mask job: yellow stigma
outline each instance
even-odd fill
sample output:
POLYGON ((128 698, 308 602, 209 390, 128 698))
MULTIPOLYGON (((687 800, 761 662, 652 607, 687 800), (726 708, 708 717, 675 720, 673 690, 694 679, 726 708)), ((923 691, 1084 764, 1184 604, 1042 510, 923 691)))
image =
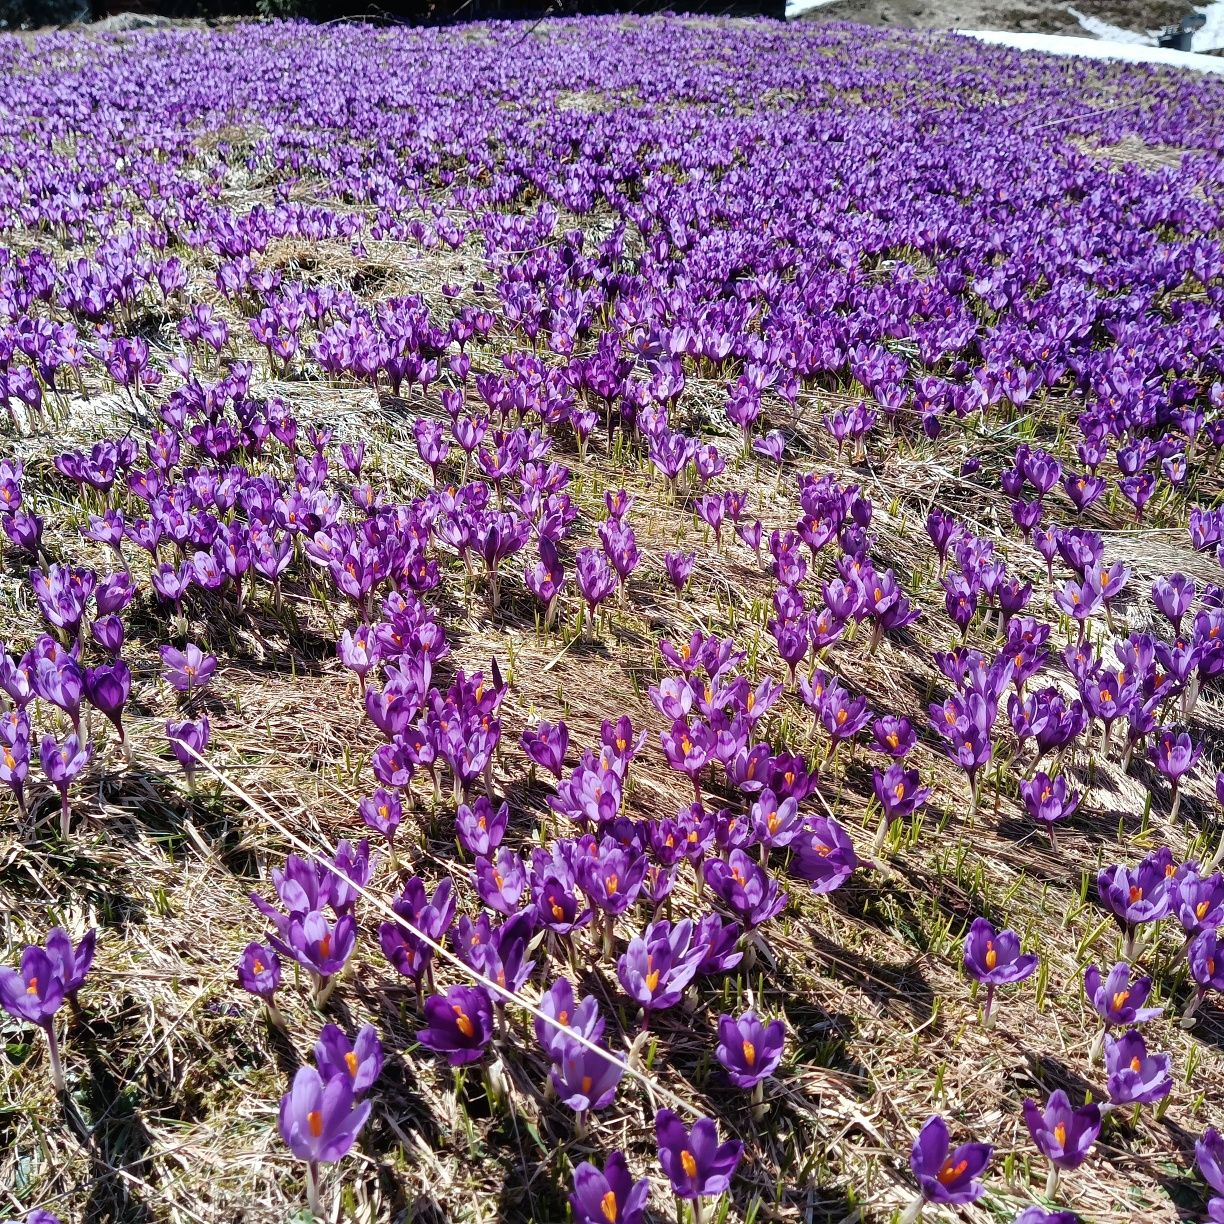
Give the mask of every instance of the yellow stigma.
POLYGON ((683 1149, 680 1154, 680 1159, 683 1170, 687 1177, 691 1179, 696 1177, 697 1171, 697 1162, 692 1152, 687 1149, 683 1149))
POLYGON ((744 1058, 748 1066, 751 1067, 755 1065, 756 1057, 756 1051, 755 1046, 750 1040, 744 1039, 742 1042, 742 1050, 744 1058))
POLYGON ((1130 1063, 1131 1070, 1137 1073, 1141 1071, 1141 1061, 1139 1056, 1135 1056, 1130 1063))
POLYGON ((323 1128, 321 1111, 313 1110, 307 1113, 307 1120, 309 1129, 312 1136, 317 1139, 321 1137, 323 1128))
POLYGON ((462 1035, 467 1038, 471 1038, 474 1034, 474 1026, 469 1016, 457 1005, 452 1005, 456 1018, 455 1022, 457 1028, 462 1035))
POLYGON ((351 1078, 355 1078, 358 1068, 358 1058, 354 1051, 345 1052, 344 1059, 349 1074, 351 1078))
POLYGON ((1114 1010, 1119 1010, 1125 1005, 1131 994, 1131 990, 1123 990, 1114 993, 1112 997, 1112 1006, 1114 1010))
POLYGON ((997 966, 998 960, 998 954, 994 947, 993 940, 988 940, 986 946, 985 963, 988 970, 992 970, 997 966))
POLYGON ((944 1162, 937 1176, 939 1182, 946 1186, 957 1180, 966 1170, 968 1166, 968 1161, 963 1159, 955 1164, 949 1159, 944 1162))
POLYGON ((616 1196, 613 1190, 609 1189, 602 1197, 600 1203, 602 1213, 608 1224, 615 1224, 618 1213, 618 1205, 616 1196))
POLYGON ((1053 1135, 1060 1147, 1065 1147, 1066 1139, 1066 1127, 1064 1123, 1060 1122, 1054 1127, 1053 1135))

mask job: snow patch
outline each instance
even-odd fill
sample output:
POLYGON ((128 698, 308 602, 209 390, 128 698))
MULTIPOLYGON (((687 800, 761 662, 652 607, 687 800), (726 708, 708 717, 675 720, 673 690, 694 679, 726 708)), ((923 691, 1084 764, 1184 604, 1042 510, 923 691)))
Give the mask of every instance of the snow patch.
POLYGON ((787 0, 785 11, 785 19, 789 21, 817 8, 823 7, 829 4, 838 2, 838 0, 787 0))
POLYGON ((1003 31, 955 30, 956 34, 994 45, 1058 55, 1073 55, 1092 59, 1151 64, 1224 75, 1224 57, 1190 53, 1132 42, 1109 41, 1060 35, 1034 34, 1003 31))

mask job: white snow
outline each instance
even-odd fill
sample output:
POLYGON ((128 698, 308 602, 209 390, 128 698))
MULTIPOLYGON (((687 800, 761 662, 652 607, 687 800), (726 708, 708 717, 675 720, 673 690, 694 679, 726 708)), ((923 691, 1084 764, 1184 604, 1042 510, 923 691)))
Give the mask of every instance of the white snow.
POLYGON ((1157 39, 1150 33, 1143 34, 1124 29, 1080 12, 1068 5, 1066 11, 1073 16, 1083 29, 1097 39, 1122 43, 1132 43, 1140 45, 1155 45, 1157 39))
POLYGON ((1194 53, 1224 48, 1224 0, 1216 0, 1211 4, 1196 10, 1205 16, 1206 22, 1203 28, 1194 32, 1192 46, 1194 53))
POLYGON ((785 11, 785 20, 792 20, 812 10, 837 2, 837 0, 787 0, 785 11))
MULTIPOLYGON (((1065 10, 1072 15, 1084 30, 1095 38, 1115 42, 1155 46, 1164 30, 1151 30, 1140 32, 1124 29, 1083 13, 1068 5, 1065 10)), ((1205 18, 1205 24, 1201 29, 1193 31, 1191 50, 1194 54, 1224 48, 1224 0, 1215 0, 1210 4, 1195 10, 1205 18)))
POLYGON ((1140 44, 1056 35, 1022 33, 1002 31, 956 30, 957 34, 991 44, 1059 55, 1075 55, 1087 58, 1162 65, 1224 75, 1224 57, 1182 52, 1170 49, 1140 44))

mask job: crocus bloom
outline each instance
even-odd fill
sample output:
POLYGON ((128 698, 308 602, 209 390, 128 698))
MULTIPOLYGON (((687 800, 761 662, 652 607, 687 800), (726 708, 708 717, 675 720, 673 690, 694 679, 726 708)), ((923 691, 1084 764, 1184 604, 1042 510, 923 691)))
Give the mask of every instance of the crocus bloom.
POLYGON ((284 926, 283 938, 270 937, 269 941, 278 952, 294 960, 314 975, 316 1001, 321 1005, 329 994, 334 978, 343 968, 355 946, 356 938, 355 920, 351 914, 345 914, 332 924, 322 911, 313 910, 303 914, 292 914, 284 926))
POLYGON ((733 1083, 740 1088, 754 1089, 775 1071, 780 1062, 785 1040, 785 1026, 779 1018, 765 1024, 750 1010, 735 1018, 723 1013, 718 1020, 718 1043, 716 1055, 733 1083))
POLYGON ((434 995, 425 1001, 424 1010, 427 1025, 418 1031, 417 1038, 421 1045, 437 1053, 445 1054, 450 1066, 459 1066, 479 1060, 492 1037, 493 1027, 492 1003, 485 988, 456 985, 449 988, 444 995, 434 995))
POLYGON ((1045 825, 1052 845, 1054 845, 1054 824, 1070 816, 1076 809, 1080 801, 1080 795, 1069 788, 1066 778, 1062 774, 1052 780, 1045 771, 1037 771, 1031 780, 1021 779, 1019 783, 1021 795, 1030 818, 1045 825))
POLYGON ((74 993, 92 960, 92 942, 79 972, 75 956, 70 964, 64 960, 65 942, 70 951, 72 945, 65 935, 63 940, 49 937, 47 949, 31 944, 24 949, 18 970, 0 966, 0 1006, 16 1019, 32 1023, 43 1029, 47 1041, 52 1081, 58 1092, 66 1087, 54 1025, 54 1018, 65 999, 74 993))
POLYGON ((1027 979, 1034 971, 1038 962, 1037 955, 1020 953, 1020 937, 1013 931, 1007 929, 996 932, 987 918, 979 917, 971 923, 964 945, 963 962, 967 972, 986 987, 987 994, 984 1009, 984 1022, 989 1028, 994 990, 1000 985, 1016 983, 1027 979))
POLYGON ((159 650, 163 668, 163 676, 172 688, 185 694, 206 686, 216 667, 217 661, 213 655, 206 654, 195 644, 189 642, 182 652, 170 645, 162 645, 159 650))
POLYGON ((792 843, 795 853, 790 866, 791 873, 809 882, 814 892, 820 894, 830 893, 841 887, 857 868, 858 860, 849 833, 832 817, 815 816, 809 818, 804 834, 792 843))
POLYGON ((1048 1211, 1039 1206, 1033 1205, 1022 1210, 1017 1216, 1013 1224, 1081 1224, 1079 1216, 1071 1211, 1048 1211))
POLYGON ((703 873, 712 890, 736 915, 747 928, 754 928, 779 913, 786 903, 788 894, 780 891, 776 881, 741 849, 733 849, 726 859, 711 859, 704 864, 703 873))
POLYGON ((733 1140, 719 1144, 716 1124, 709 1118, 698 1119, 689 1130, 675 1113, 668 1109, 660 1109, 656 1115, 655 1126, 660 1162, 678 1198, 693 1200, 722 1194, 729 1188, 731 1179, 742 1155, 743 1144, 733 1140))
POLYGON ((59 793, 61 801, 60 833, 66 839, 70 830, 70 815, 68 792, 71 784, 87 765, 92 756, 92 744, 87 741, 82 744, 75 733, 69 733, 62 743, 57 743, 53 736, 44 736, 40 744, 40 759, 45 773, 59 793))
POLYGON ((318 1195, 318 1164, 338 1161, 349 1152, 370 1114, 371 1102, 356 1102, 349 1078, 338 1074, 325 1082, 315 1067, 301 1066, 295 1075, 290 1091, 282 1097, 279 1116, 280 1135, 295 1157, 308 1163, 308 1203, 315 1215, 322 1215, 318 1195))
POLYGON ((1171 1058, 1166 1054, 1148 1054, 1145 1042, 1140 1032, 1132 1029, 1116 1039, 1107 1034, 1105 1040, 1105 1062, 1107 1074, 1107 1088, 1111 1102, 1117 1105, 1153 1103, 1166 1097, 1172 1089, 1171 1058))
POLYGON ((251 942, 245 947, 237 967, 237 979, 241 988, 270 1004, 274 994, 281 982, 281 965, 277 955, 273 949, 257 942, 251 942))
POLYGON ((1047 1196, 1052 1197, 1057 1187, 1060 1171, 1078 1167, 1087 1157, 1099 1134, 1101 1123, 1100 1108, 1093 1103, 1073 1110, 1065 1092, 1060 1089, 1052 1094, 1043 1111, 1033 1099, 1026 1099, 1023 1105, 1025 1122, 1038 1149, 1051 1163, 1051 1171, 1047 1186, 1047 1196))
POLYGON ((929 1118, 920 1131, 911 1149, 910 1166, 918 1184, 923 1201, 937 1204, 962 1205, 976 1201, 985 1191, 978 1178, 992 1158, 993 1146, 971 1141, 951 1150, 949 1129, 943 1118, 937 1115, 929 1118))
POLYGON ((571 1040, 563 1040, 557 1048, 558 1055, 550 1073, 550 1079, 560 1101, 578 1114, 601 1110, 611 1104, 624 1071, 624 1064, 617 1057, 571 1040))
POLYGON ((174 755, 183 769, 191 786, 195 770, 209 742, 210 736, 210 723, 206 716, 198 720, 177 722, 168 719, 165 728, 167 737, 174 755))
POLYGON ((1196 1164, 1201 1175, 1218 1196, 1211 1199, 1208 1205, 1209 1215, 1212 1221, 1224 1220, 1224 1139, 1215 1128, 1208 1128, 1195 1145, 1196 1164))
POLYGON ((70 1000, 74 999, 92 965, 96 946, 97 930, 91 927, 74 948, 70 936, 61 928, 56 927, 49 932, 45 947, 54 972, 60 979, 63 985, 65 997, 70 1000))
POLYGON ((615 1151, 608 1157, 602 1173, 590 1162, 583 1162, 573 1170, 574 1189, 570 1199, 576 1224, 643 1224, 650 1185, 647 1179, 634 1181, 629 1171, 626 1159, 621 1152, 615 1151))
POLYGON ((359 1097, 368 1090, 381 1072, 383 1061, 382 1047, 373 1024, 364 1024, 352 1042, 336 1024, 326 1024, 322 1030, 314 1048, 315 1062, 325 1082, 336 1076, 343 1076, 348 1080, 354 1097, 359 1097))
POLYGON ((1116 963, 1104 979, 1095 963, 1085 971, 1084 985, 1089 1001, 1105 1022, 1106 1027, 1130 1025, 1158 1017, 1164 1008, 1143 1008, 1152 986, 1152 980, 1148 975, 1131 982, 1132 966, 1125 962, 1116 963))

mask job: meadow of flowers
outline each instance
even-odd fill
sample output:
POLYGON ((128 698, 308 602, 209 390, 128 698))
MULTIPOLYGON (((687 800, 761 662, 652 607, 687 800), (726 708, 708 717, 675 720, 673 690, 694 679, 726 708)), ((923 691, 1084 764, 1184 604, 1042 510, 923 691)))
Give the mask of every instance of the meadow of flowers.
POLYGON ((103 36, 61 32, 0 42, 0 1033, 0 1216, 33 1221, 813 1221, 1224 1221, 1224 698, 1224 329, 1224 83, 1143 69, 1030 58, 952 38, 664 16, 415 30, 270 25, 103 36))

